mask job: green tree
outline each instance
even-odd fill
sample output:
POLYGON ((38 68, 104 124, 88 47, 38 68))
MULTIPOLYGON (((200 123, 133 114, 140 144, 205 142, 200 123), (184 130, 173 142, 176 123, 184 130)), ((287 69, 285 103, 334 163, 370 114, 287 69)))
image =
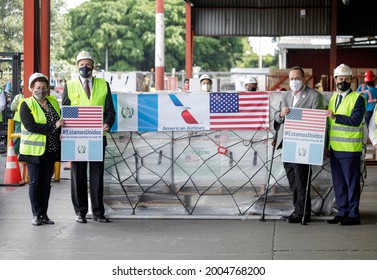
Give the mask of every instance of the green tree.
MULTIPOLYGON (((131 71, 138 70, 147 71, 154 67, 155 55, 155 0, 138 1, 134 0, 121 0, 115 1, 91 0, 70 11, 69 18, 72 33, 65 46, 65 58, 74 63, 74 57, 81 49, 87 49, 95 55, 98 66, 104 70, 106 47, 108 50, 108 60, 109 70, 115 71, 131 71)), ((241 38, 235 37, 196 37, 194 48, 194 63, 209 71, 228 70, 242 61, 244 52, 241 38)), ((185 68, 185 4, 180 0, 165 0, 165 69, 169 70, 174 67, 179 71, 185 68)))

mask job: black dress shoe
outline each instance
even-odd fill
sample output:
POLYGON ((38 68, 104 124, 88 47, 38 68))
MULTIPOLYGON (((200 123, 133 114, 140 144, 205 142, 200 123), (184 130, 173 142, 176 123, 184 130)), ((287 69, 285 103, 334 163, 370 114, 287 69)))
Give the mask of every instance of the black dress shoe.
POLYGON ((41 223, 46 224, 53 225, 54 223, 54 221, 50 219, 47 215, 42 215, 40 219, 41 223))
POLYGON ((339 223, 343 226, 359 225, 361 224, 360 220, 356 218, 348 217, 345 219, 343 219, 345 220, 339 223))
POLYGON ((105 223, 109 223, 110 222, 109 219, 108 219, 103 215, 99 215, 101 216, 93 216, 93 220, 97 222, 105 223))
POLYGON ((80 215, 76 217, 76 222, 83 223, 87 223, 87 218, 86 220, 85 216, 82 216, 80 215))
POLYGON ((298 215, 296 213, 292 213, 289 215, 285 215, 281 217, 284 219, 290 219, 295 217, 296 216, 298 215))
POLYGON ((327 223, 332 224, 337 224, 342 222, 348 217, 342 216, 335 216, 333 219, 329 220, 327 220, 327 223))
POLYGON ((32 222, 33 225, 36 226, 42 225, 42 223, 40 217, 36 216, 34 216, 32 222))
MULTIPOLYGON (((288 219, 288 222, 291 223, 301 223, 303 220, 303 216, 301 215, 297 215, 293 217, 288 219)), ((311 222, 311 220, 310 216, 305 216, 304 222, 309 223, 307 222, 311 222)))

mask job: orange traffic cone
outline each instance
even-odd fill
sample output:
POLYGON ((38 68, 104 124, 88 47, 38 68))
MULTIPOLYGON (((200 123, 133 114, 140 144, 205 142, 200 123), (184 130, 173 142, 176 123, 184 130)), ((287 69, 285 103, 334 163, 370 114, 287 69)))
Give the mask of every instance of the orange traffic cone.
POLYGON ((10 142, 8 148, 7 158, 5 174, 4 180, 4 184, 17 184, 22 183, 20 168, 18 162, 17 156, 15 153, 13 140, 10 140, 10 142))

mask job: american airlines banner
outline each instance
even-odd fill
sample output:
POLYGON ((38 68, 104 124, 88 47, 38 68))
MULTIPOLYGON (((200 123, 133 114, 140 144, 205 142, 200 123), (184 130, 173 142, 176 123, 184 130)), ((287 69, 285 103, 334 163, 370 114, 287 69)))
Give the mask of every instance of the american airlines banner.
POLYGON ((113 99, 117 114, 117 119, 112 129, 113 132, 120 131, 156 132, 159 131, 188 131, 211 130, 269 130, 269 98, 267 92, 216 92, 214 93, 185 93, 171 94, 167 93, 139 94, 130 93, 120 94, 114 94, 113 99))
POLYGON ((282 162, 288 162, 315 165, 322 165, 323 163, 324 146, 325 142, 326 120, 325 111, 321 110, 298 108, 291 108, 289 114, 285 117, 283 141, 282 162))

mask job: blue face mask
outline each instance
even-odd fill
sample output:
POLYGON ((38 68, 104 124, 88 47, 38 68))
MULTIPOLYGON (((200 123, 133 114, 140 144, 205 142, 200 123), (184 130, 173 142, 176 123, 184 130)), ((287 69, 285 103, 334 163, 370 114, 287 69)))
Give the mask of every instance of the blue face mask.
POLYGON ((81 77, 85 78, 85 79, 90 77, 92 74, 93 68, 90 68, 86 66, 81 67, 79 69, 79 73, 81 77))

